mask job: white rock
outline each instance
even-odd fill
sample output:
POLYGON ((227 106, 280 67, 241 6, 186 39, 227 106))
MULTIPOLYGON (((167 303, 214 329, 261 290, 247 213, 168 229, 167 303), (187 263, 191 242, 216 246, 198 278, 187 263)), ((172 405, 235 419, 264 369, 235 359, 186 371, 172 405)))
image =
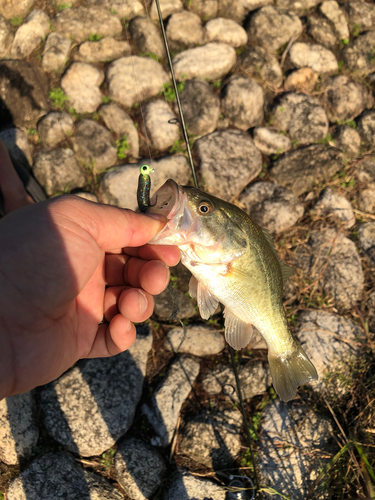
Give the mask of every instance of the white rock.
POLYGON ((104 75, 102 71, 89 64, 81 62, 75 62, 68 68, 61 81, 61 86, 65 93, 69 98, 69 104, 74 108, 77 113, 91 113, 95 111, 101 103, 102 99, 102 95, 99 88, 104 79, 104 75))
POLYGON ((349 30, 348 25, 344 11, 340 7, 338 3, 334 0, 325 0, 320 6, 320 11, 327 19, 333 23, 336 32, 340 40, 349 39, 349 30))
POLYGON ((110 11, 111 9, 113 13, 119 20, 125 19, 130 20, 137 16, 141 16, 145 14, 144 5, 140 0, 106 0, 102 5, 107 7, 110 11))
POLYGON ((345 125, 341 125, 336 129, 335 136, 335 147, 339 148, 346 153, 350 155, 356 155, 359 153, 361 144, 361 138, 358 132, 353 128, 349 126, 345 125))
POLYGON ((62 34, 53 32, 49 34, 48 38, 47 38, 43 53, 42 66, 44 71, 47 72, 58 71, 62 69, 67 61, 71 46, 71 41, 62 34))
POLYGON ((359 209, 365 212, 373 214, 375 213, 375 184, 373 184, 373 185, 364 190, 360 192, 358 199, 358 203, 359 209))
POLYGON ((358 130, 361 136, 367 144, 375 145, 375 110, 371 110, 361 114, 363 115, 359 118, 358 125, 358 130))
POLYGON ((204 33, 201 20, 197 14, 190 12, 184 10, 184 11, 174 14, 169 19, 166 31, 167 37, 172 50, 178 50, 193 47, 197 45, 201 45, 203 41, 204 33))
POLYGON ((248 37, 244 28, 234 21, 230 19, 218 18, 207 22, 204 28, 204 34, 205 42, 218 42, 225 43, 236 48, 247 44, 248 37))
POLYGON ((17 58, 26 58, 34 49, 40 45, 44 37, 48 34, 50 27, 50 21, 48 16, 43 10, 33 10, 27 17, 25 21, 18 29, 14 38, 11 50, 12 57, 17 58))
POLYGON ((186 336, 182 343, 181 343, 184 333, 183 328, 179 327, 175 328, 168 332, 165 343, 165 348, 170 351, 172 350, 177 351, 178 347, 181 346, 178 352, 192 354, 198 356, 205 356, 218 354, 220 352, 224 349, 225 343, 222 333, 207 326, 201 325, 190 325, 187 327, 186 336))
POLYGON ((128 154, 135 158, 138 158, 139 152, 139 139, 138 132, 130 116, 125 111, 118 107, 115 103, 111 103, 100 108, 99 114, 102 117, 107 128, 117 134, 119 138, 126 136, 127 141, 129 146, 129 150, 128 154))
POLYGON ((314 209, 326 215, 330 215, 344 222, 346 228, 351 228, 355 224, 356 220, 351 204, 345 197, 340 195, 334 191, 330 188, 327 188, 322 191, 319 201, 315 205, 314 209))
POLYGON ((166 494, 163 500, 189 500, 193 499, 196 500, 225 500, 227 497, 227 489, 214 482, 199 478, 184 470, 179 470, 177 477, 175 477, 173 481, 167 488, 166 494))
POLYGON ((74 126, 74 121, 70 114, 61 112, 50 112, 41 119, 38 123, 37 129, 40 137, 46 146, 54 147, 55 146, 73 134, 74 126))
POLYGON ((165 100, 157 100, 147 103, 144 107, 144 123, 147 133, 147 135, 151 143, 152 147, 161 151, 165 150, 172 146, 180 137, 180 131, 178 126, 169 122, 169 120, 175 119, 176 116, 165 100))
POLYGON ((5 58, 9 55, 14 37, 12 33, 11 25, 4 17, 0 15, 0 58, 5 58))
POLYGON ((78 60, 90 63, 104 62, 111 61, 130 54, 130 47, 128 41, 119 41, 109 36, 103 38, 100 40, 95 42, 87 41, 83 43, 79 46, 77 54, 75 56, 75 60, 78 60))
POLYGON ((292 147, 290 139, 285 135, 278 133, 277 132, 264 127, 256 127, 253 132, 253 140, 255 145, 263 154, 267 155, 276 154, 280 154, 284 152, 289 151, 292 147))
MULTIPOLYGON (((170 16, 170 15, 183 10, 183 3, 179 0, 160 0, 160 8, 163 20, 170 16)), ((159 19, 155 0, 153 0, 151 8, 150 15, 151 19, 155 20, 159 19)))
POLYGON ((287 91, 292 91, 304 93, 308 94, 312 92, 318 80, 318 74, 310 68, 301 68, 296 70, 289 74, 284 83, 284 89, 287 91))
POLYGON ((260 8, 267 5, 273 5, 273 0, 241 0, 241 2, 244 7, 246 11, 252 11, 260 8))
POLYGON ((320 45, 314 44, 309 44, 297 42, 292 47, 289 54, 292 64, 297 67, 309 67, 318 73, 323 74, 334 72, 338 70, 338 64, 335 56, 331 51, 320 45))
POLYGON ((6 2, 4 1, 0 2, 0 14, 6 18, 6 19, 10 19, 14 17, 22 17, 26 15, 35 2, 35 0, 7 0, 6 2))
POLYGON ((85 119, 80 121, 76 127, 73 143, 73 147, 77 158, 86 163, 86 165, 94 165, 98 169, 102 169, 111 167, 117 162, 117 150, 114 144, 113 138, 109 132, 105 127, 93 120, 85 119))

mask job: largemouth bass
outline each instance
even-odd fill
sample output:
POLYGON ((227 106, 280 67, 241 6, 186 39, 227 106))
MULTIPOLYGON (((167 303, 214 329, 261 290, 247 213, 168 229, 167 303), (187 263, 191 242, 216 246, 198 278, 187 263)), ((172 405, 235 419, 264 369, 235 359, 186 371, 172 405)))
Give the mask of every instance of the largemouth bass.
POLYGON ((287 401, 294 397, 298 386, 318 377, 316 370, 299 344, 291 335, 282 302, 283 283, 294 271, 278 259, 272 238, 269 232, 259 227, 245 212, 233 205, 193 187, 179 186, 170 178, 154 195, 146 212, 161 214, 168 219, 166 226, 151 240, 150 244, 175 245, 180 247, 182 263, 193 273, 189 287, 190 296, 197 298, 201 318, 208 319, 216 310, 220 301, 225 307, 225 339, 236 350, 246 347, 252 335, 252 324, 256 327, 266 340, 269 349, 268 357, 274 388, 282 400, 287 401))

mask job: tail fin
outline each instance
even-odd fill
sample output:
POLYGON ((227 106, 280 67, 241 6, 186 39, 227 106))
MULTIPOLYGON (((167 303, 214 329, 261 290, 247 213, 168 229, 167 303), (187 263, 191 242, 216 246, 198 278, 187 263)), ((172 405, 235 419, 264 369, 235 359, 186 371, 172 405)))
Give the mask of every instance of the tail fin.
POLYGON ((294 351, 282 353, 276 356, 269 353, 269 362, 274 388, 281 399, 286 402, 290 400, 295 396, 297 388, 302 385, 313 379, 317 381, 318 375, 314 366, 310 361, 301 346, 296 341, 294 351))

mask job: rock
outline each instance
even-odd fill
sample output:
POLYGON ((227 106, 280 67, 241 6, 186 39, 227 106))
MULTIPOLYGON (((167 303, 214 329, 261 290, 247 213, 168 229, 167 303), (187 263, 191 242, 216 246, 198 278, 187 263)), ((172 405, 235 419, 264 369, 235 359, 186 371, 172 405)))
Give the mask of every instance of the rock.
POLYGON ((75 192, 74 194, 79 197, 95 203, 98 203, 98 199, 95 194, 81 191, 82 192, 75 192))
POLYGON ((307 19, 307 32, 310 37, 318 44, 323 46, 330 50, 334 50, 338 47, 339 41, 331 24, 331 23, 324 18, 320 17, 315 17, 309 16, 307 19))
MULTIPOLYGON (((186 125, 189 132, 196 138, 209 134, 216 129, 220 115, 220 100, 207 82, 197 79, 192 79, 185 82, 184 88, 180 94, 180 99, 186 125)), ((178 115, 178 109, 176 103, 173 111, 178 115)))
POLYGON ((104 75, 102 71, 89 64, 81 62, 74 62, 69 67, 61 80, 61 86, 65 93, 69 98, 69 105, 74 108, 77 113, 91 113, 95 111, 102 102, 102 95, 99 88, 104 79, 104 75))
POLYGON ((241 446, 240 436, 242 424, 242 414, 237 410, 225 410, 222 412, 207 412, 199 414, 194 417, 187 422, 182 432, 182 439, 180 445, 180 451, 191 459, 197 462, 215 470, 230 467, 233 463, 240 450, 241 446))
POLYGON ((331 51, 320 45, 296 42, 292 47, 289 53, 290 60, 293 65, 298 68, 305 67, 309 67, 318 73, 323 74, 332 73, 338 71, 338 64, 335 56, 331 51))
POLYGON ((132 107, 135 103, 156 95, 163 89, 163 85, 169 82, 169 78, 167 74, 159 63, 148 57, 131 56, 121 58, 111 63, 107 71, 107 78, 109 89, 109 94, 111 98, 127 107, 132 107))
POLYGON ((199 372, 200 364, 196 361, 185 356, 181 356, 172 363, 166 376, 152 397, 151 401, 148 405, 144 404, 142 410, 157 435, 152 441, 152 444, 165 447, 169 445, 173 437, 180 411, 182 405, 189 394, 199 372))
POLYGON ((256 459, 261 483, 266 485, 294 500, 304 500, 323 466, 327 463, 328 459, 322 457, 322 450, 333 451, 332 444, 333 426, 327 417, 321 416, 302 405, 285 404, 280 401, 275 401, 266 407, 263 413, 261 425, 262 429, 260 449, 256 459))
POLYGON ((56 148, 54 149, 43 149, 39 150, 34 160, 33 172, 35 177, 44 189, 47 195, 51 196, 57 192, 69 192, 75 188, 84 186, 85 182, 85 177, 83 171, 76 161, 72 150, 68 148, 56 148))
MULTIPOLYGON (((245 366, 241 365, 238 368, 242 393, 244 400, 248 400, 255 396, 264 394, 272 383, 268 368, 266 368, 261 360, 253 359, 245 366)), ((235 378, 232 366, 221 365, 217 365, 214 370, 208 372, 205 376, 202 381, 203 388, 207 393, 212 395, 222 393, 234 401, 239 401, 236 386, 235 378)))
POLYGON ((240 58, 240 68, 247 76, 260 77, 265 81, 277 87, 281 86, 283 79, 283 73, 276 57, 268 52, 265 48, 256 46, 247 46, 242 54, 240 58))
POLYGON ((60 71, 64 66, 68 58, 71 46, 71 41, 62 34, 53 32, 49 34, 44 47, 42 63, 43 70, 46 72, 60 71))
POLYGON ((298 196, 310 190, 313 185, 322 181, 329 180, 334 174, 342 169, 342 165, 341 156, 339 150, 326 145, 318 144, 320 145, 313 145, 287 153, 275 161, 270 171, 270 178, 278 184, 292 190, 295 195, 298 196))
POLYGON ((351 120, 361 114, 363 110, 372 106, 373 101, 367 89, 363 86, 344 75, 338 75, 328 78, 322 85, 320 97, 320 101, 325 108, 329 119, 332 122, 351 120))
POLYGON ((292 145, 290 139, 286 136, 264 127, 254 128, 253 135, 253 140, 255 145, 263 154, 267 155, 276 154, 280 154, 285 152, 291 149, 292 145))
POLYGON ((297 266, 305 270, 313 280, 319 277, 324 268, 324 271, 319 281, 319 288, 323 294, 327 294, 333 297, 336 307, 340 310, 347 310, 353 308, 361 296, 364 281, 364 277, 362 268, 358 253, 354 242, 350 240, 334 229, 326 230, 314 230, 310 232, 310 237, 307 244, 304 248, 300 247, 295 254, 297 261, 297 266))
POLYGON ((169 486, 163 500, 190 500, 194 497, 194 500, 225 500, 227 492, 225 488, 207 480, 198 478, 187 471, 179 469, 177 476, 169 486))
POLYGON ((173 58, 173 62, 175 74, 178 80, 197 78, 213 80, 221 78, 229 72, 236 62, 236 54, 234 48, 224 43, 209 43, 201 47, 192 48, 182 52, 173 58))
POLYGON ((192 2, 188 2, 187 7, 188 10, 193 12, 200 16, 202 19, 207 20, 217 17, 218 9, 218 0, 193 0, 192 2))
POLYGON ((375 182, 375 162, 370 160, 366 160, 359 163, 354 173, 359 181, 367 184, 371 182, 375 182))
POLYGON ((247 13, 243 0, 218 0, 218 8, 217 17, 220 18, 230 19, 241 25, 244 21, 247 13))
POLYGON ((186 336, 182 343, 181 343, 184 333, 181 327, 174 328, 167 333, 165 344, 165 348, 170 351, 177 351, 178 347, 181 345, 178 351, 179 353, 186 353, 198 356, 205 356, 217 354, 223 350, 225 346, 225 342, 221 332, 204 325, 198 324, 200 325, 189 325, 186 329, 186 336))
POLYGON ((27 171, 30 171, 30 167, 33 162, 33 148, 29 142, 26 133, 22 130, 15 128, 10 128, 0 131, 0 137, 8 151, 9 155, 14 166, 17 168, 18 166, 26 168, 27 171))
POLYGON ((41 10, 37 9, 32 11, 27 17, 25 21, 18 29, 14 38, 11 50, 11 54, 13 58, 18 58, 20 59, 25 58, 30 55, 33 50, 39 46, 44 38, 48 34, 50 27, 50 21, 48 15, 41 10))
POLYGON ((262 8, 252 16, 247 30, 250 43, 261 46, 271 51, 276 51, 285 44, 293 37, 297 36, 302 30, 302 24, 299 18, 293 13, 283 9, 269 5, 262 8))
POLYGON ((120 442, 115 458, 115 475, 117 480, 126 493, 131 499, 138 500, 147 500, 153 495, 162 483, 167 469, 163 459, 155 449, 138 439, 132 438, 126 438, 120 442))
POLYGON ((201 19, 197 14, 191 12, 183 11, 172 15, 169 20, 166 31, 167 37, 171 50, 177 51, 187 49, 203 43, 204 35, 201 19))
POLYGON ((53 147, 57 145, 73 134, 74 128, 74 120, 68 113, 62 112, 50 112, 39 121, 37 127, 38 133, 45 146, 53 147))
POLYGON ((208 22, 207 22, 204 28, 204 37, 206 42, 218 42, 225 43, 236 48, 247 44, 247 34, 244 28, 231 19, 217 18, 208 22))
POLYGON ((36 126, 36 121, 49 110, 49 103, 48 94, 49 86, 48 81, 44 73, 39 70, 33 65, 24 61, 10 60, 0 60, 0 129, 6 128, 10 126, 23 127, 31 128, 36 126))
POLYGON ((318 201, 315 205, 314 209, 317 210, 318 214, 320 213, 326 216, 333 216, 333 218, 343 222, 346 228, 351 228, 355 224, 356 220, 351 204, 345 197, 340 195, 330 188, 325 188, 322 192, 318 201))
POLYGON ((267 229, 272 233, 280 233, 292 227, 304 214, 304 208, 295 195, 287 189, 269 182, 258 182, 250 186, 240 197, 240 201, 245 204, 247 210, 251 218, 262 227, 267 229))
POLYGON ((67 37, 72 37, 78 42, 82 42, 86 40, 93 34, 103 37, 120 35, 122 31, 122 26, 120 21, 116 16, 112 15, 108 9, 100 7, 87 7, 79 6, 79 7, 64 9, 55 16, 52 21, 52 26, 54 31, 62 33, 67 37))
POLYGON ((32 7, 36 0, 8 0, 5 2, 0 2, 0 14, 7 19, 10 19, 16 17, 24 17, 29 11, 32 7))
POLYGON ((277 4, 280 8, 287 9, 294 11, 300 14, 305 14, 307 13, 305 12, 314 7, 321 2, 319 1, 321 0, 278 0, 277 4))
POLYGON ((271 0, 242 0, 242 3, 247 11, 251 11, 256 10, 264 6, 269 5, 273 5, 273 1, 271 0))
POLYGON ((75 56, 75 60, 83 61, 88 63, 109 62, 124 56, 130 55, 131 52, 129 43, 126 41, 119 41, 110 36, 107 36, 98 41, 86 41, 79 46, 78 51, 75 56))
POLYGON ((134 158, 138 158, 139 154, 139 139, 138 132, 130 116, 123 110, 113 103, 100 107, 99 114, 103 120, 107 128, 115 133, 119 139, 125 136, 129 147, 128 155, 132 156, 134 158))
POLYGON ((353 128, 347 125, 342 125, 336 128, 334 139, 335 141, 335 146, 344 152, 349 155, 356 155, 360 152, 361 140, 359 133, 353 128))
POLYGON ((181 155, 164 157, 158 160, 142 159, 137 164, 129 164, 116 167, 104 175, 100 183, 99 190, 99 198, 101 202, 117 206, 123 208, 129 208, 136 211, 138 207, 136 193, 137 189, 140 166, 146 163, 156 170, 152 175, 152 185, 155 190, 163 184, 168 178, 173 178, 178 184, 185 185, 188 183, 190 176, 190 169, 186 158, 181 155))
POLYGON ((246 133, 236 130, 223 130, 207 135, 196 141, 194 150, 200 163, 200 172, 204 181, 204 184, 212 194, 228 201, 239 195, 243 188, 245 186, 258 175, 262 168, 262 163, 261 154, 255 146, 252 140, 246 133), (228 169, 228 165, 231 165, 231 169, 228 169))
POLYGON ((366 222, 368 223, 361 224, 358 231, 359 246, 366 255, 371 259, 373 264, 375 263, 375 222, 366 222))
POLYGON ((73 457, 63 451, 56 453, 48 453, 32 462, 30 466, 11 482, 7 496, 8 500, 48 500, 54 498, 86 499, 88 498, 106 500, 122 500, 123 496, 111 483, 102 477, 88 471, 77 465, 73 457))
MULTIPOLYGON (((0 14, 0 58, 5 58, 9 55, 12 45, 13 39, 13 35, 10 23, 0 14)), ((1 10, 1 5, 0 8, 1 10)))
POLYGON ((92 120, 84 119, 77 124, 73 142, 73 146, 76 156, 81 160, 90 165, 94 165, 98 169, 107 168, 113 166, 117 160, 117 151, 113 144, 113 140, 110 133, 106 128, 92 120))
POLYGON ((284 87, 285 91, 298 92, 308 94, 312 92, 318 80, 318 74, 310 68, 304 67, 306 68, 301 68, 289 74, 284 83, 284 87))
POLYGON ((91 5, 95 5, 99 6, 104 7, 111 12, 120 20, 124 18, 129 21, 135 17, 140 15, 144 15, 145 11, 142 2, 138 0, 86 0, 86 4, 91 5))
MULTIPOLYGON (((170 15, 183 10, 183 4, 181 0, 160 0, 160 8, 163 20, 170 16, 170 15)), ((159 20, 156 4, 155 0, 153 0, 151 7, 150 14, 151 19, 155 21, 159 20)))
POLYGON ((351 30, 356 29, 359 25, 359 30, 362 31, 373 30, 375 26, 375 6, 371 3, 356 1, 351 1, 344 4, 349 18, 349 25, 351 30))
POLYGON ((362 139, 368 144, 375 145, 375 110, 365 112, 359 119, 358 124, 358 131, 362 139))
POLYGON ((358 205, 359 209, 367 213, 375 214, 375 185, 373 184, 372 186, 360 192, 358 198, 358 205))
POLYGON ((262 124, 264 117, 264 112, 263 108, 264 104, 263 89, 253 80, 247 77, 239 75, 235 75, 226 85, 224 89, 225 93, 222 102, 222 108, 225 115, 234 126, 242 130, 246 130, 252 127, 262 124))
POLYGON ((359 36, 346 47, 342 50, 342 55, 345 65, 347 65, 350 70, 359 74, 360 75, 367 75, 371 73, 375 70, 375 59, 373 56, 373 48, 375 45, 375 31, 371 31, 359 36))
POLYGON ((125 434, 132 425, 137 405, 141 396, 148 354, 152 344, 152 336, 147 326, 137 327, 137 338, 135 342, 127 351, 112 357, 80 360, 73 368, 62 375, 59 379, 44 386, 41 390, 40 396, 45 419, 45 426, 49 435, 73 453, 83 456, 99 455, 114 445, 117 440, 125 434))
POLYGON ((325 112, 316 98, 304 94, 292 93, 284 94, 273 109, 273 120, 272 125, 279 130, 285 131, 289 132, 291 139, 297 141, 302 144, 308 144, 312 142, 316 142, 324 138, 328 132, 328 120, 325 112))
POLYGON ((16 465, 21 461, 29 458, 32 454, 33 448, 37 443, 39 435, 39 430, 37 422, 36 408, 33 395, 30 391, 28 393, 16 395, 11 397, 5 398, 0 401, 0 459, 8 465, 16 465))
POLYGON ((170 120, 176 119, 176 116, 171 109, 166 101, 158 99, 160 100, 149 101, 144 107, 144 124, 151 146, 156 149, 162 151, 167 149, 173 145, 175 141, 178 141, 180 136, 180 128, 173 123, 169 123, 170 120))
POLYGON ((142 17, 138 16, 132 20, 129 25, 129 30, 134 43, 141 52, 147 52, 155 54, 158 58, 162 58, 166 56, 164 45, 160 33, 160 28, 157 28, 155 24, 147 17, 142 17))
POLYGON ((339 39, 342 40, 349 39, 349 34, 350 36, 348 25, 344 11, 340 7, 338 3, 334 0, 326 0, 320 4, 320 11, 333 25, 339 39))
MULTIPOLYGON (((154 308, 154 312, 161 321, 165 321, 171 316, 173 308, 171 295, 169 291, 165 289, 165 291, 158 295, 154 297, 155 304, 154 308)), ((180 290, 175 290, 177 297, 181 304, 179 311, 175 318, 181 320, 195 316, 196 312, 193 301, 180 290)))

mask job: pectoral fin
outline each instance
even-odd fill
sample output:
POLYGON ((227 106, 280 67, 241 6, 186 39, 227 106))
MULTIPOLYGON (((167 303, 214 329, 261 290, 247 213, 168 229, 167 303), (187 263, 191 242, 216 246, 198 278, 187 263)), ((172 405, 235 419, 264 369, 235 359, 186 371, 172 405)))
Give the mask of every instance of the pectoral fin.
POLYGON ((197 298, 197 294, 198 282, 196 278, 192 275, 189 282, 189 295, 193 298, 197 298))
POLYGON ((229 310, 226 307, 224 311, 225 323, 225 336, 226 340, 234 349, 239 350, 247 346, 251 338, 253 332, 253 328, 251 324, 246 323, 241 320, 236 316, 229 310))
POLYGON ((208 319, 215 312, 217 308, 219 303, 216 299, 202 283, 198 281, 197 294, 197 301, 200 313, 203 319, 208 319))

